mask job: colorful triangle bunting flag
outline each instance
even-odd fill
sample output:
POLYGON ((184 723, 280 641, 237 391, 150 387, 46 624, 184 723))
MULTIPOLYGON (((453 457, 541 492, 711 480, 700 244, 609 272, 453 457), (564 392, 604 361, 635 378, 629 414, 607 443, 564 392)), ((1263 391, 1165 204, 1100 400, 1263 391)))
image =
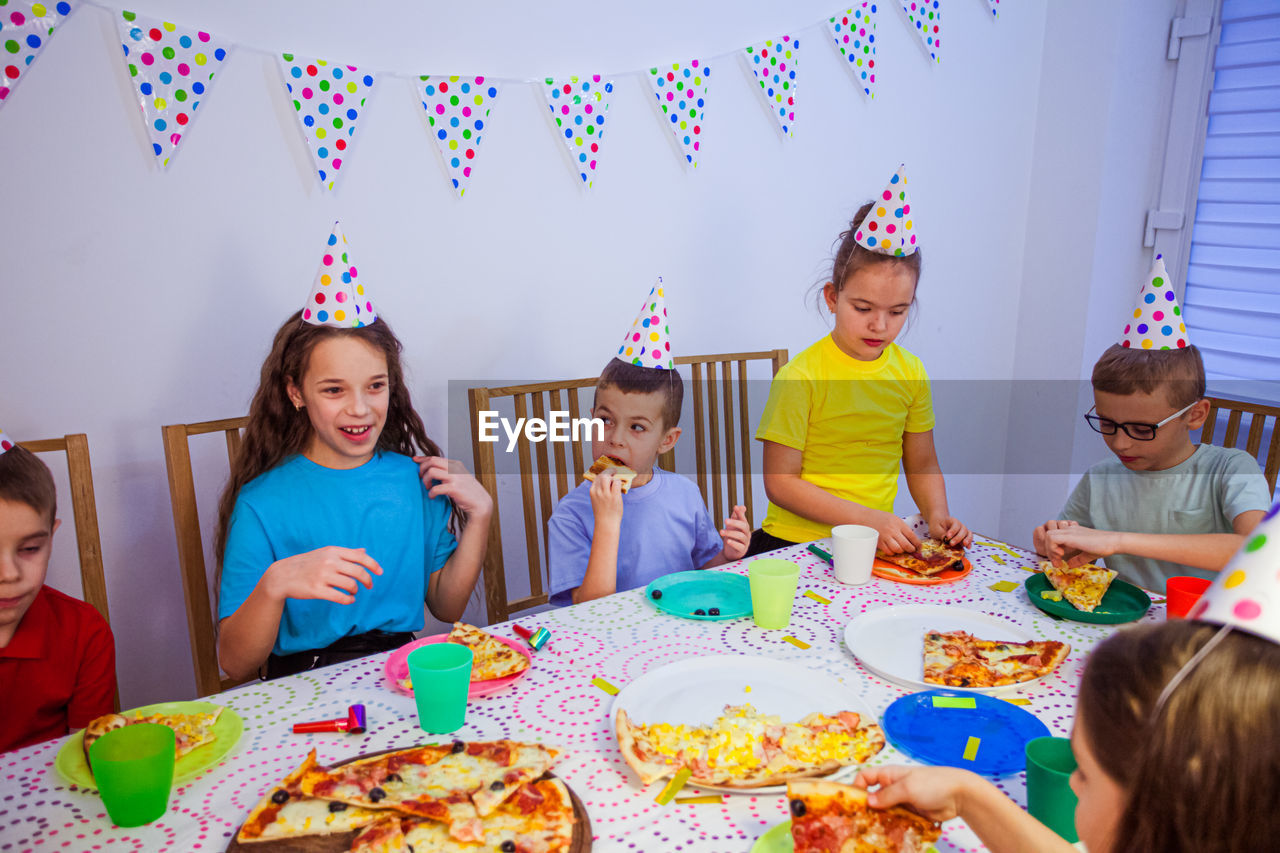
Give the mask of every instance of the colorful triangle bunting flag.
POLYGON ((998 18, 998 13, 1000 0, 987 0, 989 7, 991 12, 994 17, 998 18))
POLYGON ((207 33, 179 27, 172 23, 142 17, 130 11, 123 11, 117 20, 125 58, 155 155, 162 168, 167 167, 181 140, 188 130, 198 108, 228 52, 228 48, 217 42, 207 33))
POLYGON ((487 127, 490 111, 499 94, 499 85, 482 77, 438 76, 420 75, 419 93, 426 115, 453 186, 460 198, 464 195, 470 180, 483 133, 487 127))
POLYGON ((744 48, 744 54, 754 76, 766 106, 777 120, 784 138, 791 137, 795 116, 795 103, 799 42, 787 34, 776 40, 769 40, 744 48))
POLYGON ((940 36, 941 0, 901 0, 902 7, 928 55, 936 62, 941 62, 938 53, 940 46, 940 36))
POLYGON ((867 1, 829 19, 828 25, 835 47, 847 61, 847 66, 866 95, 874 99, 876 76, 876 27, 877 5, 871 0, 867 1))
POLYGON ((51 38, 56 27, 73 11, 75 4, 66 0, 59 2, 46 2, 2 4, 6 7, 0 10, 0 103, 2 107, 17 83, 51 38))
POLYGON ((311 151, 323 189, 333 190, 339 171, 348 157, 355 129, 375 81, 374 75, 360 71, 356 66, 331 64, 323 60, 301 58, 291 54, 282 54, 281 65, 301 129, 311 151))
POLYGON ((546 78, 544 82, 544 94, 555 123, 572 161, 586 187, 591 188, 597 166, 600 146, 604 134, 605 120, 614 86, 612 80, 603 80, 599 74, 586 77, 571 77, 560 80, 546 78))
POLYGON ((696 168, 705 113, 708 79, 712 70, 700 61, 695 59, 686 64, 674 63, 667 69, 651 68, 649 80, 662 113, 668 121, 678 147, 690 167, 696 168))

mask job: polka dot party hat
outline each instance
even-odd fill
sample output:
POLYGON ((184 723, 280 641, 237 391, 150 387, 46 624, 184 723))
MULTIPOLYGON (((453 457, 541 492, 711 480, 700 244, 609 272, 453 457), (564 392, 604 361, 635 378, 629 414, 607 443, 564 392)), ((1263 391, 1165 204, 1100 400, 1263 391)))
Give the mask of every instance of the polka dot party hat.
POLYGON ((940 36, 941 0, 901 0, 902 7, 907 16, 911 26, 918 36, 923 47, 934 62, 939 62, 940 36))
POLYGON ((347 242, 339 225, 336 221, 327 242, 311 293, 303 310, 302 319, 307 323, 341 328, 360 327, 373 323, 378 317, 364 284, 358 280, 358 272, 350 257, 347 242))
POLYGON ((651 68, 649 80, 656 97, 659 108, 674 136, 677 146, 689 167, 696 168, 705 113, 708 79, 712 70, 702 62, 695 59, 686 64, 676 63, 666 68, 651 68))
POLYGON ((463 197, 469 183, 483 133, 486 127, 491 109, 499 94, 499 85, 494 82, 487 82, 484 77, 437 76, 420 76, 418 88, 427 119, 453 185, 459 197, 463 197))
POLYGON ((848 9, 843 14, 830 17, 827 26, 837 50, 846 61, 846 65, 867 96, 874 99, 876 78, 876 29, 877 3, 867 0, 859 5, 848 9))
POLYGON ((1193 607, 1188 615, 1189 619, 1231 626, 1280 643, 1280 502, 1272 506, 1256 529, 1247 537, 1245 543, 1193 607))
POLYGON ((634 322, 619 347, 616 357, 631 364, 664 369, 675 369, 671 350, 663 281, 660 276, 639 311, 634 322))
POLYGON ((585 187, 591 188, 598 163, 599 153, 605 127, 605 120, 614 86, 612 80, 603 80, 599 74, 586 77, 574 77, 558 80, 549 77, 544 80, 543 90, 552 118, 569 154, 572 163, 585 187))
POLYGON ((904 171, 904 165, 900 165, 880 194, 873 199, 872 207, 863 221, 856 226, 855 239, 858 244, 871 251, 894 256, 903 256, 913 254, 919 249, 915 235, 912 209, 906 189, 907 182, 904 171))
POLYGON ((49 41, 57 27, 77 7, 75 2, 21 2, 0 4, 0 62, 0 107, 6 102, 12 90, 49 41))
POLYGON ((353 135, 375 81, 374 76, 353 66, 331 64, 323 60, 302 58, 288 53, 282 55, 280 62, 289 94, 298 118, 300 127, 311 151, 323 189, 333 190, 338 175, 348 157, 353 135))
POLYGON ((1120 342, 1122 346, 1135 349, 1164 350, 1183 348, 1189 344, 1184 319, 1161 255, 1157 255, 1154 263, 1140 289, 1131 316, 1127 318, 1120 342))
POLYGON ((791 138, 795 116, 795 101, 799 40, 784 34, 780 39, 766 41, 744 48, 744 55, 758 85, 766 107, 777 121, 784 138, 791 138))
POLYGON ((12 448, 15 444, 0 428, 0 455, 12 448))
POLYGON ((143 17, 129 11, 123 11, 117 20, 125 59, 133 83, 154 153, 161 167, 167 167, 181 140, 187 132, 199 106, 227 54, 229 46, 215 42, 208 33, 181 28, 172 23, 143 17))

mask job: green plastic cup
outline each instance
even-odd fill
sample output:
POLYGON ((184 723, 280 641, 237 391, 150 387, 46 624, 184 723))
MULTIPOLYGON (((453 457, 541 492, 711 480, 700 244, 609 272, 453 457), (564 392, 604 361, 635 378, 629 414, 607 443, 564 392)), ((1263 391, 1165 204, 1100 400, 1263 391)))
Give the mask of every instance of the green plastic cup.
POLYGON ((462 727, 465 721, 473 658, 473 651, 465 645, 447 642, 422 645, 410 652, 406 659, 413 688, 420 726, 425 732, 438 734, 452 732, 462 727))
POLYGON ((1069 777, 1078 765, 1071 750, 1069 739, 1057 737, 1041 737, 1030 740, 1026 746, 1027 800, 1029 813, 1068 842, 1076 843, 1079 839, 1075 825, 1076 796, 1069 786, 1069 777))
POLYGON ((762 558, 754 561, 748 565, 748 576, 752 602, 754 622, 760 627, 767 629, 780 629, 788 626, 798 583, 799 565, 789 561, 773 558, 762 558))
POLYGON ((108 732, 92 744, 89 751, 89 763, 108 815, 118 827, 133 827, 147 824, 161 817, 166 811, 174 774, 176 741, 174 731, 167 726, 153 723, 136 723, 108 732))

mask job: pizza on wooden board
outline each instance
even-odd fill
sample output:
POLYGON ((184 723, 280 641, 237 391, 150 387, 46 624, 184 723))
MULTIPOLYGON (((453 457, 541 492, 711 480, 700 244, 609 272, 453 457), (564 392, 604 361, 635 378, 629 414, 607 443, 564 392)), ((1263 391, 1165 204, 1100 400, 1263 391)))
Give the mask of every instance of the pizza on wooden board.
POLYGON ((787 792, 792 819, 791 830, 795 853, 922 853, 941 837, 941 825, 904 808, 875 809, 868 805, 866 790, 855 786, 816 780, 802 780, 788 783, 787 792))
POLYGON ((631 721, 625 710, 618 710, 615 726, 620 752, 645 786, 688 767, 693 783, 735 788, 751 788, 781 784, 789 780, 832 773, 842 767, 862 763, 885 747, 885 736, 879 725, 852 711, 838 711, 830 715, 814 712, 797 722, 784 723, 778 715, 760 714, 751 704, 724 707, 724 715, 709 725, 697 726, 663 722, 640 725, 631 721))

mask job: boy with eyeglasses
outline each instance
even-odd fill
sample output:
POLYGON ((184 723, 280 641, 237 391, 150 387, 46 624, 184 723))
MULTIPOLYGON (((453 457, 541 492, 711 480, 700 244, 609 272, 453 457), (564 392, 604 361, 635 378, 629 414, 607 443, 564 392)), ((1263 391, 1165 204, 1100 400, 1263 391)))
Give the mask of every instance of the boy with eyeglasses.
POLYGON ((1055 562, 1076 566, 1101 559, 1126 579, 1147 589, 1162 590, 1168 576, 1193 575, 1208 578, 1223 568, 1270 505, 1269 489, 1255 458, 1241 450, 1192 444, 1191 433, 1203 426, 1209 411, 1203 363, 1199 351, 1187 343, 1185 326, 1161 259, 1157 258, 1121 342, 1110 347, 1095 364, 1092 375, 1095 405, 1084 417, 1117 457, 1091 466, 1071 494, 1059 518, 1042 524, 1033 533, 1035 551, 1055 562))

